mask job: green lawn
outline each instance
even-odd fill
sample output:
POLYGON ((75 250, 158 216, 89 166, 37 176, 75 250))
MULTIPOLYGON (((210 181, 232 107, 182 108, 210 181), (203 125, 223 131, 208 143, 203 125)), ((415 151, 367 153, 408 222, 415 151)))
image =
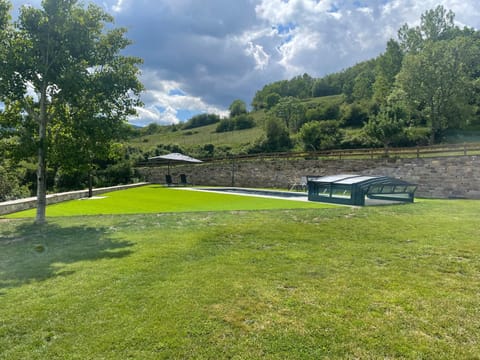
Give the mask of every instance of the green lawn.
MULTIPOLYGON (((406 205, 357 208, 280 209, 249 211, 205 211, 201 212, 52 217, 45 227, 35 227, 30 219, 0 219, 0 359, 476 359, 480 348, 480 229, 478 222, 480 202, 460 200, 450 201, 431 200, 406 205)), ((160 193, 170 191, 186 192, 170 189, 157 189, 160 193)), ((77 201, 72 204, 87 204, 91 201, 77 201)))
MULTIPOLYGON (((170 212, 224 211, 241 210, 261 210, 307 208, 318 208, 335 207, 332 205, 317 203, 254 197, 193 191, 182 188, 169 188, 159 185, 150 185, 131 189, 127 191, 117 191, 104 194, 97 198, 76 200, 48 206, 46 215, 50 217, 88 215, 123 214, 157 213, 170 212)), ((34 217, 36 209, 11 214, 7 218, 13 218, 34 217)))

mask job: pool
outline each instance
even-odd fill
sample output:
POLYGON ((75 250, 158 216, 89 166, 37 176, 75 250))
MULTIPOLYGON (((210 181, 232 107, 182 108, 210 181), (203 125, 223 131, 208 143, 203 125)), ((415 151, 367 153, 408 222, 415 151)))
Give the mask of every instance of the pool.
POLYGON ((219 188, 196 188, 193 190, 202 191, 207 191, 212 192, 225 193, 248 196, 253 196, 275 198, 294 200, 301 201, 308 201, 307 193, 303 192, 297 192, 274 190, 259 189, 247 188, 225 187, 219 188))

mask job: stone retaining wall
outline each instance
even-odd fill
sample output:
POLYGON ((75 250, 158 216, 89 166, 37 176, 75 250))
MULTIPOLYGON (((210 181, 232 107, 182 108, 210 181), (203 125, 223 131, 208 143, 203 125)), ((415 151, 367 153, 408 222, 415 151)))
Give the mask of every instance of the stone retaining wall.
MULTIPOLYGON (((196 185, 206 185, 281 188, 287 188, 294 183, 298 182, 302 176, 311 175, 316 175, 320 176, 347 173, 370 175, 383 175, 401 179, 418 184, 417 196, 431 198, 459 198, 480 199, 480 156, 456 156, 452 157, 393 159, 332 160, 276 159, 262 159, 195 164, 179 165, 171 167, 171 173, 175 182, 182 173, 186 174, 189 181, 196 185)), ((148 182, 161 183, 165 182, 166 167, 146 167, 139 169, 148 182)))
MULTIPOLYGON (((3 215, 33 208, 37 206, 36 197, 31 197, 22 199, 4 202, 0 203, 0 215, 3 215)), ((52 204, 61 202, 71 200, 79 199, 88 197, 88 190, 80 190, 76 191, 54 194, 47 195, 47 204, 52 204)), ((129 188, 143 186, 147 183, 138 183, 136 184, 132 184, 101 188, 93 189, 93 195, 99 195, 107 192, 121 190, 129 188)))

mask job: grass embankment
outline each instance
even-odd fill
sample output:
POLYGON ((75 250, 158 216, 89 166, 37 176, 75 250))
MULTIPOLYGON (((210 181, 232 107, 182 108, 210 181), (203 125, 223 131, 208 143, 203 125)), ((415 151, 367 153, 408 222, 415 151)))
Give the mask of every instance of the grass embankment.
POLYGON ((49 224, 42 228, 31 225, 31 220, 3 220, 0 228, 0 359, 226 359, 295 359, 344 358, 469 359, 478 357, 480 333, 480 302, 479 298, 480 254, 479 201, 424 201, 414 204, 383 207, 180 213, 51 218, 49 224))

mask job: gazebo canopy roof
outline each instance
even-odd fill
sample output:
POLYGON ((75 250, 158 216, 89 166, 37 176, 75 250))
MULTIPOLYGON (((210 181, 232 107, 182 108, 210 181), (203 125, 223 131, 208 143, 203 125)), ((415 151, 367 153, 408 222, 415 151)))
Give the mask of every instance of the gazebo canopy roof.
POLYGON ((198 163, 202 163, 202 161, 186 155, 179 153, 169 153, 171 154, 161 155, 157 156, 148 158, 149 161, 153 161, 162 163, 168 163, 185 162, 198 163))

